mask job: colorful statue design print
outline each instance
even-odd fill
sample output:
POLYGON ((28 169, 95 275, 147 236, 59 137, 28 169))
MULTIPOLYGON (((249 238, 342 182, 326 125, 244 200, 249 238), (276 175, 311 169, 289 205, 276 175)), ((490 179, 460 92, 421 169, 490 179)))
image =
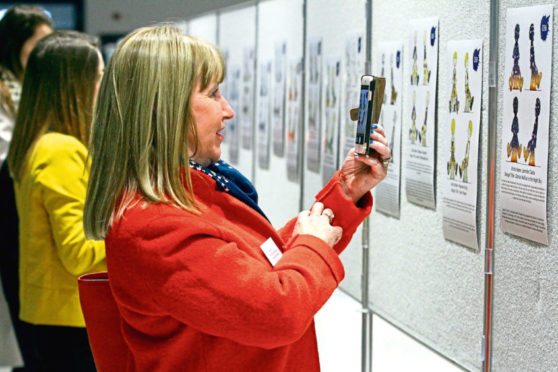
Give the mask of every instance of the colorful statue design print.
POLYGON ((417 53, 417 31, 415 31, 414 36, 414 45, 412 59, 413 57, 413 62, 411 78, 411 85, 418 85, 419 79, 417 61, 418 56, 417 53))
POLYGON ((447 172, 451 180, 454 180, 457 172, 457 163, 455 157, 455 119, 452 119, 451 128, 451 136, 450 159, 447 164, 447 172))
POLYGON ((511 157, 511 162, 517 162, 517 159, 520 158, 522 150, 522 146, 519 142, 518 138, 519 126, 517 114, 518 112, 518 98, 514 97, 513 103, 513 107, 514 117, 512 121, 511 130, 513 134, 511 141, 507 145, 507 157, 511 157))
POLYGON ((427 146, 426 138, 427 128, 427 121, 428 113, 429 99, 430 93, 428 90, 426 93, 426 102, 424 120, 423 125, 421 128, 419 135, 419 142, 421 142, 422 146, 425 147, 427 146))
POLYGON ((423 40, 424 47, 423 62, 424 72, 423 81, 423 85, 428 85, 431 73, 431 72, 428 67, 427 56, 427 31, 424 31, 423 40))
POLYGON ((512 56, 514 63, 512 69, 512 73, 509 79, 509 86, 510 90, 518 90, 522 91, 523 83, 523 78, 521 75, 519 64, 520 53, 519 52, 519 46, 518 42, 520 33, 520 28, 519 24, 515 24, 514 34, 515 42, 513 50, 512 56))
POLYGON ((524 148, 524 157, 525 161, 528 161, 529 166, 535 166, 535 151, 537 139, 538 123, 538 118, 540 114, 541 107, 539 98, 537 97, 535 107, 535 120, 531 138, 528 143, 524 148))
MULTIPOLYGON (((391 131, 391 135, 389 144, 389 148, 392 149, 394 148, 394 137, 396 126, 396 121, 397 113, 394 109, 393 114, 393 121, 391 131)), ((394 159, 394 153, 393 151, 389 161, 391 163, 393 163, 394 159)))
POLYGON ((416 126, 416 93, 417 92, 413 91, 413 103, 412 114, 411 119, 412 117, 412 123, 411 127, 409 131, 409 136, 411 143, 411 144, 415 144, 418 134, 418 132, 416 126))
POLYGON ((540 87, 542 76, 542 72, 539 72, 535 62, 534 34, 534 24, 531 24, 529 29, 530 49, 530 65, 531 73, 530 90, 535 91, 540 87))
POLYGON ((464 62, 465 68, 465 99, 464 112, 471 112, 473 107, 474 97, 472 97, 471 92, 469 86, 468 64, 468 53, 466 53, 464 62))
POLYGON ((393 66, 393 54, 391 54, 390 57, 390 72, 391 90, 391 94, 390 105, 394 105, 396 101, 397 97, 397 92, 395 89, 394 81, 393 66))
POLYGON ((454 52, 453 57, 453 68, 452 83, 452 87, 450 99, 449 104, 449 112, 458 112, 459 107, 459 103, 457 93, 457 74, 456 70, 457 60, 457 52, 454 52))
POLYGON ((459 173, 461 178, 464 183, 468 183, 468 164, 470 148, 470 142, 472 134, 473 128, 473 126, 472 121, 469 121, 467 134, 468 135, 465 153, 464 159, 463 159, 459 168, 459 173))

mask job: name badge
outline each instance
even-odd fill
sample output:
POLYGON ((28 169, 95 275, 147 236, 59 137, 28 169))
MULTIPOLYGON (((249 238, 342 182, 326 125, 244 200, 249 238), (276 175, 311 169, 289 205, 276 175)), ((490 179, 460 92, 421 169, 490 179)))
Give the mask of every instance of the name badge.
POLYGON ((272 266, 275 266, 276 264, 282 256, 282 253, 271 238, 268 238, 260 247, 265 255, 272 266))

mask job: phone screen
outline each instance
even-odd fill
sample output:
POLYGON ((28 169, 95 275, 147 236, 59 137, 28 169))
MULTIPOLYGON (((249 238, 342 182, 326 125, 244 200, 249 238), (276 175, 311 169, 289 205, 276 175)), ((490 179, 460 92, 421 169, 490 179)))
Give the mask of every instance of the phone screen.
POLYGON ((369 86, 365 85, 362 85, 361 88, 359 108, 357 129, 356 144, 360 144, 360 145, 364 144, 366 127, 368 103, 368 98, 369 86))

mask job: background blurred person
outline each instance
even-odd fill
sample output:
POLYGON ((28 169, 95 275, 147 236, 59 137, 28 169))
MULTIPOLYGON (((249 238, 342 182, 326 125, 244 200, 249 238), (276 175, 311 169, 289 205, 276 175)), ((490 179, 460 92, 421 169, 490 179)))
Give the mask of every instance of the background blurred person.
POLYGON ((14 370, 19 371, 34 367, 33 354, 29 341, 29 331, 23 323, 18 318, 19 306, 18 249, 18 218, 14 198, 13 183, 9 175, 6 158, 21 94, 21 85, 26 64, 30 53, 38 40, 52 32, 53 28, 53 22, 41 7, 20 4, 13 6, 6 11, 0 22, 0 168, 0 207, 2 211, 0 215, 0 237, 2 244, 0 251, 0 276, 12 323, 24 363, 24 368, 14 370))
POLYGON ((71 31, 57 31, 39 41, 30 55, 24 77, 20 106, 8 155, 9 168, 14 180, 17 208, 20 224, 20 319, 32 325, 34 347, 40 363, 40 371, 95 371, 79 300, 77 277, 83 273, 106 270, 104 242, 86 241, 83 229, 83 209, 89 171, 87 152, 93 106, 103 72, 104 64, 95 40, 87 35, 71 31))

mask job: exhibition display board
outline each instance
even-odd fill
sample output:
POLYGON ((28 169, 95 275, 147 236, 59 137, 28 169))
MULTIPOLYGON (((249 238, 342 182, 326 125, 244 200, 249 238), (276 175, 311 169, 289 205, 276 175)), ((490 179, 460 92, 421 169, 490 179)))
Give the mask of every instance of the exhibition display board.
MULTIPOLYGON (((369 221, 369 306, 372 311, 463 369, 474 371, 555 370, 558 362, 558 245, 556 228, 557 162, 556 109, 558 79, 552 61, 556 61, 558 38, 555 32, 558 7, 551 1, 506 0, 495 3, 496 18, 491 18, 491 2, 473 0, 468 2, 426 1, 374 1, 368 14, 365 0, 264 0, 190 20, 187 27, 192 34, 218 42, 227 61, 227 78, 222 87, 236 113, 223 148, 223 157, 254 181, 260 195, 260 204, 277 228, 303 209, 308 208, 327 177, 340 165, 355 134, 347 111, 358 105, 359 78, 365 71, 367 38, 371 38, 371 74, 387 77, 382 119, 395 156, 386 184, 376 190, 374 209, 369 221), (509 227, 510 220, 524 226, 529 222, 512 220, 508 211, 509 197, 524 203, 535 190, 509 191, 510 171, 541 179, 532 217, 545 223, 533 236, 509 227), (490 36, 497 30, 498 61, 491 60, 490 36), (416 190, 416 180, 425 175, 427 189, 416 190), (428 168, 421 168, 417 158, 423 155, 428 168), (408 182, 412 179, 414 190, 409 194, 408 182), (370 35, 366 33, 368 21, 373 27, 370 35), (513 98, 519 98, 515 114, 513 98), (417 196, 424 195, 426 202, 417 201, 417 196), (488 158, 495 151, 495 162, 488 158)), ((362 231, 360 227, 346 251, 341 256, 347 274, 340 287, 357 300, 361 300, 362 231)))

